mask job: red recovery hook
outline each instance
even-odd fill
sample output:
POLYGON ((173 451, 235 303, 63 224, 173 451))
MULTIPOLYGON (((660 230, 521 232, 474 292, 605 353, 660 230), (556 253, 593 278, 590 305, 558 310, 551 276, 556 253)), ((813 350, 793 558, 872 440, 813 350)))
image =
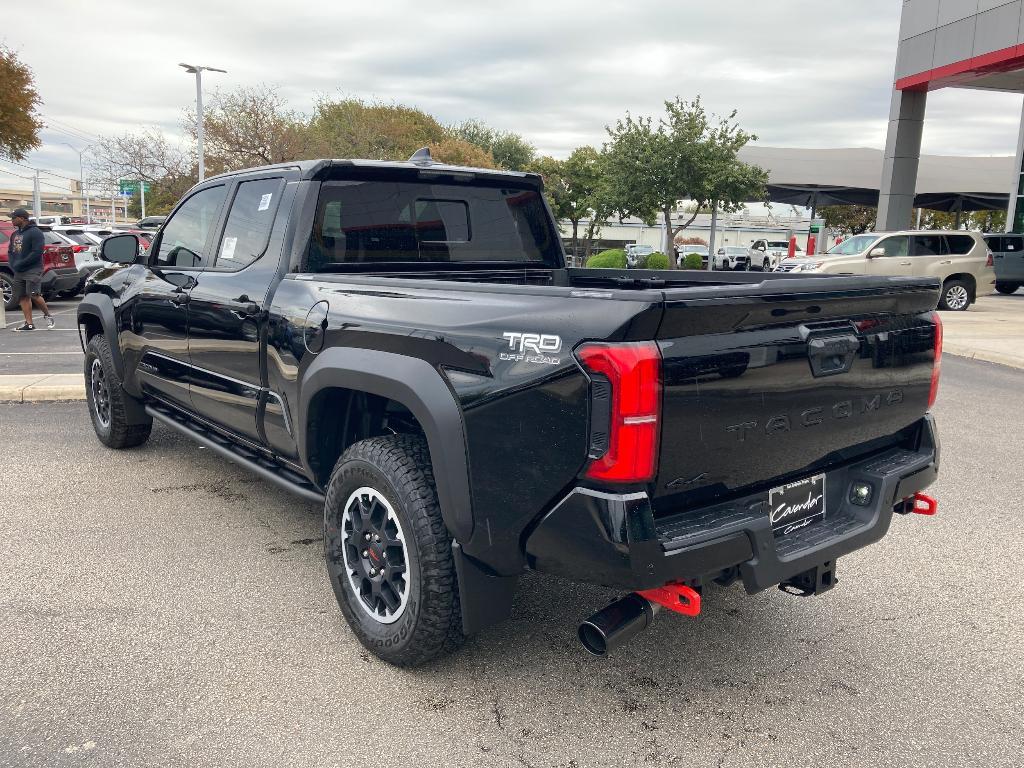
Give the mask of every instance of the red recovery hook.
POLYGON ((651 602, 662 606, 669 610, 688 616, 697 616, 701 609, 701 596, 695 590, 682 584, 670 583, 660 587, 648 590, 642 590, 637 593, 651 602))
POLYGON ((929 515, 936 515, 939 504, 935 498, 923 493, 917 492, 914 496, 907 500, 911 506, 911 511, 918 514, 929 515))

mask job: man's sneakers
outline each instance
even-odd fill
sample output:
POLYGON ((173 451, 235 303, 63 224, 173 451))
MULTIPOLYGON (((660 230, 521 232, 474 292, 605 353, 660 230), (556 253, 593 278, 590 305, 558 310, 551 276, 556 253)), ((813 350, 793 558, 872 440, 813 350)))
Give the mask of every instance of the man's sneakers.
MULTIPOLYGON (((33 323, 26 323, 11 330, 16 332, 27 331, 31 331, 36 329, 33 323)), ((55 328, 56 323, 54 317, 51 315, 43 315, 47 325, 47 330, 51 330, 55 328)))

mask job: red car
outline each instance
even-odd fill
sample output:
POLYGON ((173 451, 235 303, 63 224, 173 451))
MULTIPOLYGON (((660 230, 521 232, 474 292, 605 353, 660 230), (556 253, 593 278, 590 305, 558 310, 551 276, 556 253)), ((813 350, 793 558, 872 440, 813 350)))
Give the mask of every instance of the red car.
MULTIPOLYGON (((70 290, 78 285, 79 275, 75 265, 73 248, 51 232, 44 231, 44 243, 42 285, 42 292, 45 299, 49 299, 58 292, 70 290)), ((14 296, 13 273, 8 262, 8 253, 10 238, 17 229, 8 221, 2 221, 0 225, 0 290, 5 307, 9 312, 17 308, 20 296, 14 296)))

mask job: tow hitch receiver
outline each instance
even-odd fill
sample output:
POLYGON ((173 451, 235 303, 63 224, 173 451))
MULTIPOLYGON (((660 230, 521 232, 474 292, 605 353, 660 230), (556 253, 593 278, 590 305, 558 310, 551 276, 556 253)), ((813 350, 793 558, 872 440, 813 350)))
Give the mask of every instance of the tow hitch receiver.
POLYGON ((637 592, 649 601, 658 604, 669 610, 688 616, 698 616, 701 609, 701 599, 700 594, 690 587, 676 583, 670 583, 661 587, 637 592))
POLYGON ((823 593, 834 587, 837 582, 835 575, 835 569, 836 561, 832 559, 799 574, 778 585, 780 590, 787 593, 803 597, 808 597, 823 593))

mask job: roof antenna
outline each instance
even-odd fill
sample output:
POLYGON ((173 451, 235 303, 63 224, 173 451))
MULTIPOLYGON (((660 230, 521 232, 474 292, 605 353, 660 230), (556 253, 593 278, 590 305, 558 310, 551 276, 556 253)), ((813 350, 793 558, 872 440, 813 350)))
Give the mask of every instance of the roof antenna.
POLYGON ((434 162, 430 152, 429 147, 425 146, 416 151, 409 159, 409 162, 414 163, 430 164, 434 162))

